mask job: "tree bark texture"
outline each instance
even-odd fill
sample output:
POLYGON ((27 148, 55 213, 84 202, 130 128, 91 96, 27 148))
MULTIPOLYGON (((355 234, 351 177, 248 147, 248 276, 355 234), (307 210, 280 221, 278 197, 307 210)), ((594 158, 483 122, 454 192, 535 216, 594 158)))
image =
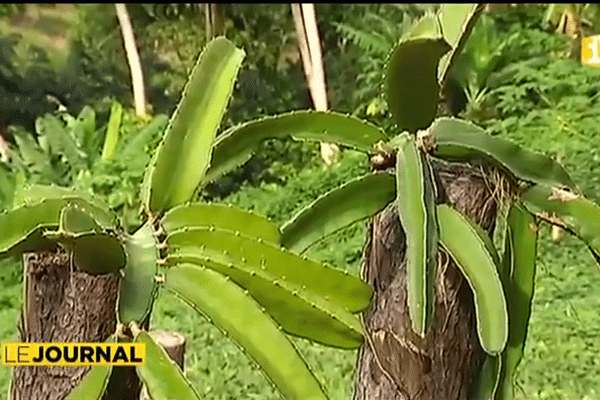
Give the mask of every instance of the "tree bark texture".
MULTIPOLYGON (((62 251, 57 252, 32 253, 24 256, 24 267, 26 271, 24 282, 24 306, 22 311, 20 327, 20 341, 25 342, 104 342, 116 329, 116 304, 119 281, 117 274, 90 275, 84 272, 76 270, 70 265, 68 256, 62 251)), ((63 400, 90 369, 90 367, 14 367, 11 395, 14 400, 63 400)), ((104 399, 138 399, 140 386, 134 367, 115 367, 104 399)))
MULTIPOLYGON (((372 220, 368 234, 368 240, 363 254, 362 269, 363 278, 371 285, 375 292, 372 304, 363 314, 366 331, 365 343, 360 350, 358 361, 355 400, 466 400, 480 370, 485 354, 480 345, 476 330, 473 296, 468 283, 449 256, 440 249, 436 274, 434 316, 432 323, 425 337, 421 338, 412 331, 406 300, 405 234, 401 226, 395 204, 391 203, 372 220)), ((467 165, 432 160, 439 190, 438 202, 450 203, 477 222, 489 232, 493 229, 496 212, 496 202, 489 188, 489 184, 479 168, 467 165)))

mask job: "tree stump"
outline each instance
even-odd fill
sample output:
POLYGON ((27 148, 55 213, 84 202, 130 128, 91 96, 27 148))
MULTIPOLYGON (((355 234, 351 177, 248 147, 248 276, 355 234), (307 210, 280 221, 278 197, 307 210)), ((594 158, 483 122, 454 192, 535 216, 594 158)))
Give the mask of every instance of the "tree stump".
MULTIPOLYGON (((104 342, 116 329, 116 304, 119 279, 117 274, 90 275, 72 268, 67 255, 61 251, 53 252, 33 253, 24 256, 25 279, 24 306, 22 311, 20 327, 20 341, 25 342, 104 342)), ((63 400, 85 375, 91 367, 47 367, 14 367, 11 394, 13 400, 63 400)), ((139 395, 140 385, 134 367, 114 367, 113 378, 119 376, 109 385, 105 399, 115 400, 136 399, 139 395)))
MULTIPOLYGON (((149 331, 150 336, 165 349, 170 358, 175 361, 180 368, 184 371, 184 366, 185 344, 186 346, 185 338, 179 333, 173 331, 157 330, 149 331)), ((144 386, 140 395, 140 400, 149 400, 149 397, 145 386, 144 386)))

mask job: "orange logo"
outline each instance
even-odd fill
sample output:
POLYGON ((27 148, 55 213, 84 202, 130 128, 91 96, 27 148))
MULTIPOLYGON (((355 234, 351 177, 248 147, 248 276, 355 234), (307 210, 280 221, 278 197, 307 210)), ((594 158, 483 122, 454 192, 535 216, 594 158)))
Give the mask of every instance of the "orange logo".
POLYGON ((582 39, 581 60, 582 64, 600 68, 600 35, 596 35, 594 36, 586 37, 582 39))

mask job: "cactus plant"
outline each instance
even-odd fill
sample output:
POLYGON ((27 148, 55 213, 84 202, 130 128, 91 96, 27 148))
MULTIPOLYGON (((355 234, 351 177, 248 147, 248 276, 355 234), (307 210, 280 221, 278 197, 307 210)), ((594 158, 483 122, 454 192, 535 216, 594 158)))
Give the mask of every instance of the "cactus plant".
MULTIPOLYGON (((189 399, 200 398, 197 390, 146 331, 158 290, 170 290, 227 334, 253 359, 283 396, 290 399, 328 399, 326 391, 286 334, 296 335, 337 348, 357 348, 362 344, 363 332, 357 313, 368 306, 373 291, 360 279, 282 248, 282 234, 278 227, 263 217, 219 204, 191 203, 194 195, 209 168, 214 144, 225 142, 228 137, 215 141, 215 137, 230 96, 244 53, 225 38, 220 37, 208 43, 192 72, 179 104, 168 123, 162 140, 147 169, 141 189, 143 219, 137 230, 130 235, 110 209, 88 194, 62 187, 34 185, 19 190, 14 209, 0 215, 0 257, 58 248, 67 253, 74 267, 91 275, 118 273, 121 277, 116 313, 118 323, 114 333, 107 340, 132 341, 146 344, 147 364, 135 368, 152 398, 189 399)), ((97 365, 73 389, 68 398, 102 398, 117 370, 97 365)), ((363 147, 370 134, 378 141, 385 137, 376 128, 368 126, 363 136, 349 141, 363 147)), ((223 171, 239 162, 226 152, 213 167, 223 171)), ((311 122, 312 115, 298 115, 301 121, 308 122, 305 134, 320 139, 311 122)), ((330 132, 336 140, 348 136, 344 130, 330 132)), ((322 115, 326 119, 346 121, 347 117, 322 115)), ((349 120, 346 124, 363 126, 361 121, 349 120)), ((103 153, 108 159, 112 153, 108 150, 103 153)), ((230 149, 238 150, 233 142, 230 149)))
MULTIPOLYGON (((586 243, 595 259, 600 263, 600 208, 592 201, 584 197, 563 167, 548 156, 531 151, 505 139, 491 136, 474 124, 460 119, 435 116, 443 85, 455 60, 483 9, 483 5, 443 5, 437 14, 428 14, 408 31, 394 48, 388 60, 385 94, 389 110, 396 124, 398 135, 390 138, 371 124, 333 113, 299 112, 267 118, 233 127, 216 141, 214 153, 215 164, 207 172, 207 179, 213 179, 246 160, 251 153, 250 146, 268 137, 286 135, 299 139, 333 139, 330 135, 339 135, 337 143, 376 155, 373 160, 384 163, 373 167, 386 170, 395 165, 396 181, 389 172, 377 172, 347 183, 323 195, 282 226, 282 244, 296 251, 303 251, 326 236, 360 219, 366 219, 380 211, 393 201, 405 236, 406 280, 406 298, 405 303, 415 336, 398 337, 398 320, 386 321, 393 327, 365 333, 365 346, 373 352, 371 373, 387 379, 368 376, 380 385, 376 394, 365 389, 354 398, 418 398, 447 397, 437 392, 429 392, 415 380, 420 375, 407 365, 386 365, 372 348, 378 346, 385 351, 401 346, 424 367, 423 377, 432 369, 430 354, 418 346, 430 345, 436 349, 431 332, 432 321, 448 321, 449 315, 435 319, 435 278, 443 274, 441 260, 451 259, 464 276, 473 295, 476 332, 484 357, 477 365, 476 379, 465 378, 471 388, 456 388, 457 398, 468 389, 471 398, 494 399, 513 399, 514 373, 523 353, 532 300, 538 225, 541 220, 564 228, 586 243), (510 205, 504 235, 506 241, 501 257, 487 233, 468 216, 448 204, 439 185, 440 179, 432 165, 433 159, 464 163, 474 162, 494 168, 510 186, 510 194, 504 198, 510 205), (351 124, 356 127, 339 132, 351 124), (270 129, 275 125, 282 128, 276 131, 270 129)), ((398 301, 385 292, 376 293, 389 301, 398 301)))

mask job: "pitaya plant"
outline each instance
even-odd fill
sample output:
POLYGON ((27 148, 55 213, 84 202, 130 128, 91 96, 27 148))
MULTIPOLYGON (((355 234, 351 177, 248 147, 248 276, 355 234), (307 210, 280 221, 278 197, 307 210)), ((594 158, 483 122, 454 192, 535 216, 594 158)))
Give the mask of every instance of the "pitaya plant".
MULTIPOLYGON (((469 391, 469 398, 488 399, 513 399, 515 371, 523 353, 533 296, 538 225, 543 221, 567 230, 585 242, 596 260, 600 262, 600 207, 584 196, 561 165, 548 156, 531 151, 505 139, 487 134, 484 129, 460 118, 436 117, 440 104, 441 92, 452 66, 483 9, 483 5, 442 5, 438 13, 426 15, 414 24, 393 49, 388 60, 384 91, 389 110, 396 124, 398 134, 390 138, 378 127, 352 117, 330 112, 295 112, 249 122, 228 130, 217 139, 210 168, 204 180, 213 179, 245 162, 251 155, 251 147, 266 138, 286 136, 332 142, 370 154, 375 172, 352 180, 321 196, 281 227, 281 244, 292 251, 302 253, 320 240, 357 221, 367 219, 393 203, 406 237, 406 304, 413 333, 424 340, 430 331, 434 313, 436 274, 441 259, 451 259, 468 283, 472 293, 478 341, 486 356, 469 391), (497 249, 489 235, 470 217, 450 205, 440 193, 439 180, 431 159, 468 163, 473 162, 497 169, 511 190, 504 198, 508 203, 503 235, 505 239, 504 249, 497 249)), ((389 380, 393 393, 378 391, 373 398, 430 398, 439 394, 416 391, 420 384, 412 382, 419 372, 400 370, 411 390, 403 387, 380 360, 389 358, 390 354, 375 354, 376 366, 370 367, 389 380)), ((366 344, 374 352, 385 341, 365 332, 366 344)), ((371 398, 367 390, 357 398, 371 398)), ((411 338, 394 338, 400 342, 411 338)))
MULTIPOLYGON (((166 128, 164 136, 147 168, 141 191, 143 207, 141 224, 133 234, 129 234, 115 215, 90 194, 55 186, 33 185, 19 191, 16 208, 0 215, 0 258, 21 253, 61 249, 66 252, 73 267, 89 274, 121 274, 116 311, 118 324, 115 333, 106 339, 146 343, 147 363, 135 369, 153 399, 200 399, 199 394, 180 369, 146 331, 158 290, 171 291, 236 341, 250 358, 257 362, 267 377, 286 399, 328 399, 325 390, 286 334, 302 337, 329 346, 346 349, 358 348, 363 340, 363 329, 356 314, 368 306, 373 291, 360 279, 282 248, 282 234, 278 227, 263 217, 225 205, 190 202, 207 174, 223 171, 237 162, 221 152, 225 150, 240 158, 239 141, 226 146, 227 134, 215 142, 215 137, 230 97, 244 53, 225 38, 218 38, 208 43, 192 72, 181 99, 166 128), (220 152, 212 156, 216 142, 220 152)), ((101 399, 114 375, 110 366, 95 366, 88 372, 67 397, 71 399, 101 399)), ((363 126, 361 122, 334 115, 316 117, 316 125, 324 118, 345 124, 327 137, 337 140, 352 137, 344 127, 363 126)), ((299 118, 313 125, 313 114, 300 114, 299 118)), ((369 127, 369 132, 384 138, 376 128, 369 127)), ((271 128, 285 130, 285 125, 277 123, 271 128)), ((352 139, 365 144, 365 139, 352 139)))

